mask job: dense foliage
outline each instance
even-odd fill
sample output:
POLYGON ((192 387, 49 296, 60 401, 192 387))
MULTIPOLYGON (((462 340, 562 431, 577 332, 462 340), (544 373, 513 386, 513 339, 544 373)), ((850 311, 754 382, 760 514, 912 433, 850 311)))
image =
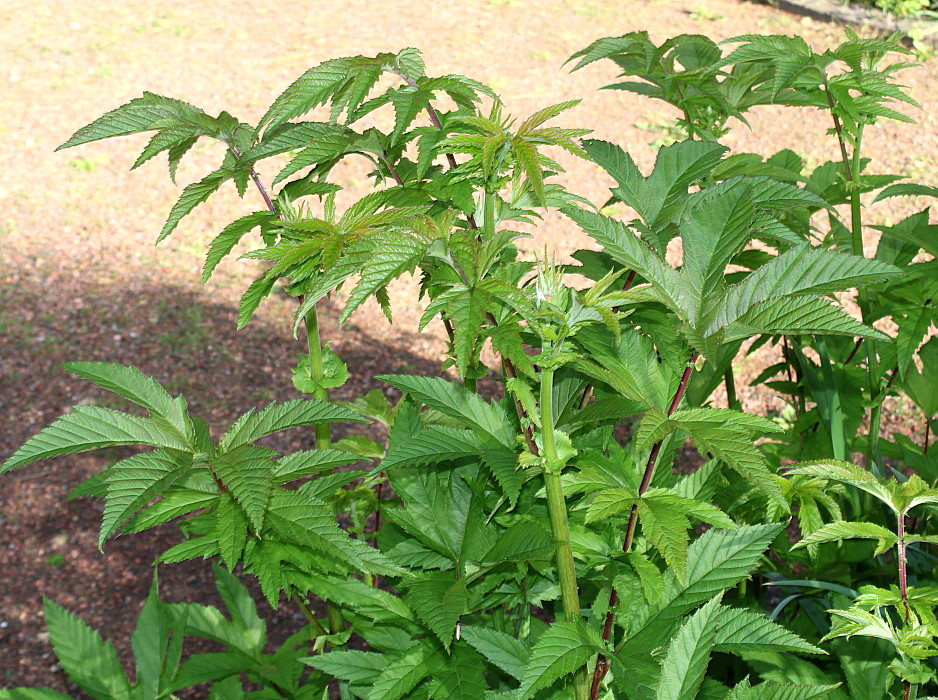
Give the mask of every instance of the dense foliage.
MULTIPOLYGON (((880 230, 875 255, 863 251, 864 215, 884 197, 938 194, 938 189, 871 172, 861 148, 866 127, 882 119, 911 119, 896 106, 916 104, 896 81, 903 49, 892 39, 847 38, 839 47, 819 54, 796 37, 749 35, 718 46, 704 36, 682 35, 656 46, 644 32, 598 40, 572 58, 576 68, 613 60, 626 81, 609 86, 666 101, 680 109, 683 140, 661 148, 648 174, 617 144, 583 138, 587 130, 554 125, 574 102, 513 119, 489 87, 460 75, 428 76, 418 51, 332 59, 305 72, 277 98, 256 126, 148 92, 78 130, 62 148, 139 132, 153 133, 134 167, 166 151, 172 178, 182 157, 203 137, 222 142, 227 152, 216 170, 184 188, 158 238, 168 237, 186 215, 230 180, 242 195, 256 187, 265 206, 229 222, 207 248, 204 276, 256 229, 251 258, 265 265, 243 296, 238 323, 245 325, 275 286, 299 300, 294 331, 309 341, 294 370, 294 386, 307 397, 248 411, 224 431, 189 413, 186 401, 132 367, 73 361, 66 369, 143 409, 137 413, 77 406, 25 443, 1 468, 5 471, 53 457, 120 445, 147 447, 81 484, 73 495, 105 499, 99 544, 173 521, 183 536, 157 560, 165 566, 193 558, 211 559, 224 607, 162 602, 156 578, 132 638, 137 672, 128 678, 112 646, 52 600, 45 603, 51 641, 69 678, 95 699, 165 699, 197 684, 209 684, 211 698, 511 699, 547 698, 771 699, 923 697, 936 689, 938 581, 934 575, 938 461, 929 451, 929 427, 938 413, 938 340, 928 337, 937 317, 936 230, 926 209, 880 230), (374 392, 343 406, 329 400, 329 390, 344 384, 349 370, 320 338, 316 305, 327 295, 342 301, 342 322, 373 297, 391 319, 388 285, 403 274, 419 274, 425 326, 439 319, 448 334, 447 377, 380 376, 396 392, 374 392), (752 109, 768 103, 827 112, 834 159, 809 170, 797 153, 732 153, 720 141, 752 109), (515 244, 546 209, 559 209, 598 244, 567 263, 521 257, 515 244), (737 400, 733 362, 770 344, 780 358, 755 380, 789 405, 780 417, 746 414, 737 400), (598 163, 615 181, 609 201, 598 207, 563 188, 558 151, 598 163), (297 606, 307 621, 277 648, 241 579, 254 578, 271 606, 297 606), (927 420, 923 441, 879 434, 883 401, 896 393, 917 406, 927 420), (373 191, 339 211, 332 169, 349 157, 372 163, 373 191), (332 424, 369 420, 388 426, 387 445, 359 437, 332 443, 332 424), (311 425, 315 448, 281 455, 263 437, 311 425), (691 473, 675 473, 675 454, 689 440, 702 460, 691 473), (272 157, 282 168, 270 184, 261 182, 254 165, 272 157), (218 652, 186 654, 187 637, 213 639, 218 652), (388 129, 358 126, 375 112, 388 113, 388 129), (482 377, 501 380, 496 396, 477 393, 482 377), (722 385, 729 407, 714 407, 712 396, 722 385), (303 120, 321 107, 326 121, 303 120)), ((56 691, 0 690, 0 698, 57 698, 56 691)))

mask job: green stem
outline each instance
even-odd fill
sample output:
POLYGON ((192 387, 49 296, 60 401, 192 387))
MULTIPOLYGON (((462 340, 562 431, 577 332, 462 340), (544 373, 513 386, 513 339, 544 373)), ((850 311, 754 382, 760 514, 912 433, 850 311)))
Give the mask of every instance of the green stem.
MULTIPOLYGON (((543 448, 543 456, 545 460, 544 476, 548 502, 548 508, 554 540, 559 543, 556 558, 564 616, 567 622, 574 622, 580 619, 580 606, 567 511, 560 478, 561 467, 555 442, 552 397, 554 369, 544 369, 541 373, 540 402, 543 448)), ((587 670, 584 665, 574 676, 574 688, 576 700, 589 700, 589 692, 587 670)))
POLYGON ((296 598, 295 601, 306 619, 319 635, 323 636, 328 635, 328 631, 323 626, 311 611, 306 603, 301 598, 296 598))
POLYGON ((484 196, 483 204, 484 208, 483 232, 487 240, 495 234, 495 194, 486 190, 484 196))
MULTIPOLYGON (((325 374, 317 311, 315 305, 306 315, 305 320, 310 361, 311 379, 318 384, 323 380, 325 374)), ((331 443, 331 426, 327 423, 315 425, 316 444, 317 448, 322 449, 328 448, 331 443)), ((325 388, 318 386, 313 394, 316 399, 328 399, 328 394, 325 388)))
POLYGON ((725 385, 727 394, 727 400, 728 408, 733 409, 737 401, 737 397, 734 372, 733 371, 732 365, 731 363, 724 374, 725 385))

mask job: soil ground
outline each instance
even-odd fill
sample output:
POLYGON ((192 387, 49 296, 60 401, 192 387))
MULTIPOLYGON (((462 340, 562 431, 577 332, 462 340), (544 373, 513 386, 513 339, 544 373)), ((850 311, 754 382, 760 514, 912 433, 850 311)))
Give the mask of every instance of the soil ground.
MULTIPOLYGON (((188 217, 170 240, 155 248, 153 240, 178 193, 158 163, 127 172, 147 137, 134 137, 53 153, 76 128, 146 90, 185 99, 214 114, 226 109, 247 121, 256 121, 272 99, 306 68, 330 57, 420 47, 431 74, 460 73, 485 81, 502 94, 509 111, 521 116, 562 100, 584 98, 580 107, 564 116, 565 124, 594 128, 595 136, 625 145, 644 169, 653 163, 652 143, 671 114, 665 106, 622 92, 596 90, 616 77, 610 64, 570 74, 561 64, 595 38, 646 29, 657 42, 678 33, 704 33, 718 40, 749 32, 800 34, 818 48, 839 43, 841 29, 760 6, 728 0, 540 0, 443 0, 433 3, 347 1, 282 2, 6 0, 0 19, 0 164, 0 456, 0 461, 72 404, 108 400, 61 369, 61 362, 78 359, 132 363, 187 397, 192 409, 220 428, 249 407, 296 397, 289 378, 299 347, 289 331, 294 303, 283 297, 265 303, 247 330, 235 332, 237 300, 257 269, 252 263, 228 260, 204 288, 198 280, 204 246, 231 218, 260 208, 252 190, 243 202, 227 191, 188 217)), ((40 685, 75 693, 55 663, 41 617, 41 596, 50 596, 114 640, 125 660, 134 616, 151 580, 151 560, 179 536, 171 529, 113 541, 102 555, 96 551, 99 503, 63 500, 70 489, 123 453, 67 457, 4 476, 0 488, 0 688, 40 685)), ((412 297, 406 285, 393 294, 396 314, 392 327, 370 306, 339 330, 333 308, 325 307, 323 334, 351 367, 352 380, 335 395, 347 399, 379 385, 370 376, 382 372, 437 372, 443 344, 438 329, 417 335, 418 308, 398 302, 412 297)), ((927 184, 938 184, 938 79, 934 60, 904 75, 921 107, 918 127, 889 122, 871 131, 865 145, 879 172, 904 172, 927 184)), ((818 114, 763 109, 731 135, 730 146, 767 155, 788 146, 816 164, 838 156, 818 114)), ((161 589, 173 600, 211 599, 211 573, 202 564, 169 567, 161 572, 161 589)), ((588 242, 560 217, 548 217, 530 247, 566 254, 588 242)), ((604 199, 608 183, 595 166, 571 162, 565 184, 596 203, 604 199)), ((180 187, 212 169, 220 153, 200 146, 178 172, 180 187)), ((922 420, 893 402, 883 429, 920 432, 922 420)), ((891 200, 873 210, 880 222, 895 221, 928 202, 891 200)), ((770 398, 745 389, 740 396, 749 410, 762 414, 774 407, 770 398)), ((743 360, 739 375, 753 376, 763 359, 743 360)), ((286 628, 296 624, 291 611, 281 611, 273 621, 286 628)), ((352 192, 365 185, 360 171, 347 171, 352 192)), ((292 443, 308 445, 308 436, 295 435, 292 443)))

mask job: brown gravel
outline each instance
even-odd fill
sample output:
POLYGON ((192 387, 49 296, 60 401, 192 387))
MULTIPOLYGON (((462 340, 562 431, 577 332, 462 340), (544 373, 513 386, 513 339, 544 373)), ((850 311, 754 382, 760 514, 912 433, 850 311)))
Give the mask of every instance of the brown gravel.
MULTIPOLYGON (((0 460, 73 403, 106 399, 59 368, 66 359, 92 359, 132 363, 186 395, 193 409, 221 428, 250 406, 295 397, 289 374, 299 347, 289 333, 293 302, 280 297, 267 302, 245 332, 235 332, 237 300, 256 268, 242 262, 226 261, 206 288, 199 283, 202 249, 225 222, 260 206, 254 191, 242 203, 228 190, 188 218, 169 241, 154 249, 154 237, 179 191, 158 164, 126 172, 147 137, 135 137, 52 153, 77 127, 146 90, 190 100, 212 114, 225 108, 249 121, 258 119, 271 99, 307 67, 330 57, 420 46, 431 73, 461 72, 487 82, 503 95, 509 111, 522 115, 565 99, 584 98, 566 120, 629 147, 642 168, 652 165, 654 125, 669 117, 667 107, 623 93, 595 90, 615 77, 610 65, 570 74, 560 68, 565 58, 597 37, 647 28, 656 40, 687 31, 725 38, 747 32, 798 33, 819 47, 838 42, 841 30, 761 6, 725 0, 594 0, 386 2, 140 2, 66 2, 62 0, 7 0, 0 16, 0 160, 4 165, 0 197, 0 460), (691 14, 701 5, 717 20, 695 20, 691 14)), ((0 507, 0 688, 38 684, 73 693, 54 661, 41 618, 41 597, 48 594, 112 638, 127 660, 128 634, 151 575, 149 563, 178 536, 172 529, 114 541, 103 556, 95 550, 100 505, 63 499, 70 489, 119 454, 65 457, 1 478, 0 507)), ((323 333, 350 365, 353 379, 336 396, 346 399, 379 385, 370 375, 382 372, 437 372, 442 343, 438 328, 418 337, 412 283, 394 290, 396 318, 392 327, 370 306, 339 330, 333 309, 326 306, 323 333)), ((923 183, 936 184, 938 82, 933 61, 905 77, 923 108, 919 127, 887 123, 872 131, 867 146, 882 172, 910 172, 923 183)), ((752 130, 738 129, 730 145, 767 155, 787 145, 817 163, 837 156, 819 115, 765 109, 752 116, 752 130)), ((210 575, 203 565, 168 567, 161 575, 163 593, 175 600, 210 599, 210 575)), ((586 243, 560 217, 549 217, 531 248, 549 245, 563 255, 586 243)), ((607 183, 596 167, 571 162, 567 186, 594 201, 602 201, 607 183)), ((212 168, 219 152, 200 146, 178 174, 182 186, 212 168)), ((927 203, 892 200, 873 211, 881 221, 894 220, 927 203)), ((886 416, 885 429, 920 430, 922 418, 895 410, 886 416)), ((756 413, 772 407, 771 399, 744 388, 740 396, 756 413)), ((765 356, 741 362, 740 375, 752 376, 765 356)), ((351 190, 361 191, 362 172, 350 167, 351 190)), ((282 629, 295 624, 291 610, 275 618, 282 629)), ((282 444, 308 444, 309 436, 295 435, 282 444)))

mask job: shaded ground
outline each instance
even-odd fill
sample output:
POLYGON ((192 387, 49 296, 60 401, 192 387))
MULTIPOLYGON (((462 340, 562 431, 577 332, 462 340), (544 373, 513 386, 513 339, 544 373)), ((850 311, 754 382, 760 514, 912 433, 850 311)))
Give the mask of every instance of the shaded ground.
MULTIPOLYGON (((147 137, 138 137, 52 153, 80 125, 146 90, 186 99, 214 114, 225 108, 249 121, 258 119, 274 96, 309 66, 334 56, 421 47, 431 74, 463 73, 487 82, 502 94, 510 111, 522 115, 565 99, 584 98, 565 123, 594 128, 595 136, 624 144, 643 168, 650 165, 666 107, 623 93, 595 90, 615 77, 606 65, 569 75, 559 67, 569 55, 598 37, 647 28, 656 41, 681 32, 699 32, 721 39, 747 32, 798 33, 819 47, 840 41, 840 30, 758 6, 723 0, 580 1, 575 0, 408 3, 401 2, 221 3, 207 1, 96 3, 8 0, 0 19, 0 78, 4 102, 0 123, 0 347, 0 461, 71 404, 104 399, 59 369, 70 358, 131 362, 187 396, 193 409, 219 427, 251 406, 295 397, 289 374, 299 347, 288 332, 294 303, 279 297, 265 304, 246 331, 235 332, 237 300, 256 270, 250 263, 226 262, 205 289, 200 284, 201 251, 222 224, 259 206, 227 192, 195 212, 159 249, 151 245, 178 192, 155 162, 131 174, 126 171, 147 137)), ((171 529, 114 542, 103 557, 94 548, 100 513, 97 504, 63 501, 70 488, 105 465, 107 456, 61 458, 0 480, 0 686, 45 685, 65 691, 65 677, 55 665, 39 611, 44 593, 82 616, 124 649, 140 599, 150 583, 152 555, 177 537, 171 529)), ((374 388, 373 373, 398 371, 435 373, 443 344, 438 329, 416 336, 419 309, 399 302, 414 298, 406 285, 394 292, 395 326, 389 326, 371 306, 338 331, 333 311, 326 309, 323 332, 349 364, 353 376, 337 397, 348 398, 374 388)), ((920 127, 888 123, 872 131, 867 145, 881 172, 907 172, 927 184, 936 184, 938 83, 934 62, 905 76, 923 108, 920 127)), ((767 155, 787 145, 817 164, 837 155, 817 114, 765 110, 754 115, 752 132, 739 128, 730 144, 767 155)), ((167 568, 162 577, 164 592, 178 601, 208 597, 210 573, 202 565, 167 568)), ((567 253, 587 243, 565 221, 551 217, 531 245, 567 253)), ((594 201, 602 201, 607 183, 593 166, 571 162, 567 186, 594 201)), ((178 173, 181 186, 213 167, 218 152, 201 146, 178 173)), ((894 221, 926 203, 892 200, 874 210, 880 221, 894 221)), ((883 429, 919 430, 922 418, 893 410, 883 429)), ((755 413, 772 409, 771 399, 744 389, 740 396, 755 413)), ((765 357, 742 361, 740 376, 754 376, 765 357)), ((353 189, 362 186, 361 173, 349 169, 353 189)))

